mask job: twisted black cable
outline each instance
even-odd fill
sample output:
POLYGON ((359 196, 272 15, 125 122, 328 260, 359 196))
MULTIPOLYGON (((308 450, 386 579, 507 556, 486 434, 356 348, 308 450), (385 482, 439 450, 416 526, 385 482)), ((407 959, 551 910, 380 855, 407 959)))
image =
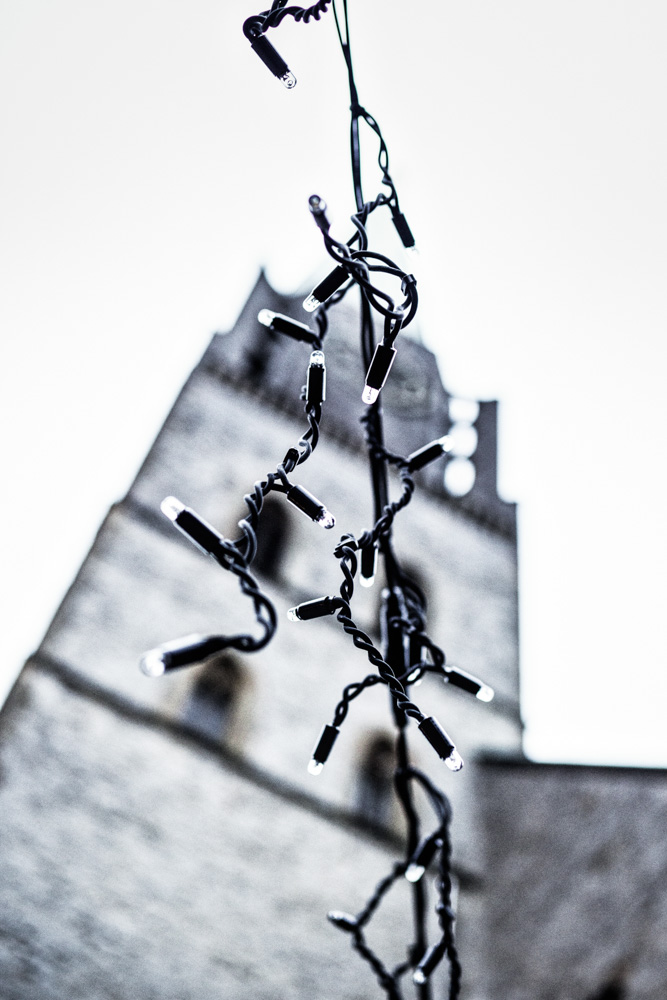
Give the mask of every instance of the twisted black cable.
POLYGON ((276 0, 270 9, 247 18, 243 26, 244 33, 251 42, 272 27, 277 27, 285 17, 290 16, 297 22, 309 23, 310 20, 319 20, 322 14, 326 12, 333 0, 320 0, 310 8, 292 7, 285 7, 286 0, 276 0))
MULTIPOLYGON (((244 535, 232 543, 242 555, 247 567, 251 564, 256 554, 257 544, 257 525, 266 495, 273 490, 279 489, 276 485, 277 479, 284 487, 289 487, 288 473, 308 459, 319 442, 319 426, 322 415, 322 405, 305 403, 305 411, 309 426, 299 440, 296 448, 290 449, 282 463, 278 465, 275 473, 268 473, 264 480, 255 482, 253 492, 245 495, 243 499, 248 509, 248 515, 237 524, 244 535)), ((306 393, 302 393, 303 399, 306 393)))
MULTIPOLYGON (((415 807, 409 780, 409 761, 405 717, 396 720, 399 727, 397 742, 397 765, 394 776, 394 783, 398 799, 404 814, 407 828, 406 849, 406 866, 417 847, 420 837, 420 819, 415 807)), ((426 891, 422 881, 418 880, 412 887, 414 942, 408 951, 409 961, 396 967, 393 974, 400 977, 413 966, 414 960, 424 953, 427 943, 426 904, 426 891)), ((423 1000, 430 998, 430 989, 421 987, 420 994, 423 1000)))
POLYGON ((409 767, 406 777, 419 783, 424 790, 440 822, 437 831, 432 835, 440 840, 439 857, 439 873, 437 884, 439 899, 435 907, 442 933, 441 939, 436 948, 441 953, 440 958, 447 957, 450 967, 450 979, 449 1000, 457 1000, 460 992, 462 970, 455 942, 454 929, 455 915, 451 907, 451 841, 449 832, 452 816, 451 805, 447 796, 418 768, 409 767))
POLYGON ((350 217, 358 232, 346 244, 332 237, 327 227, 321 228, 326 250, 339 266, 345 268, 351 279, 363 289, 374 309, 387 319, 395 321, 398 325, 393 337, 401 327, 408 325, 414 317, 417 309, 418 299, 414 275, 408 273, 387 256, 367 249, 368 243, 365 224, 368 215, 380 205, 388 203, 385 196, 380 195, 375 202, 365 204, 357 214, 350 217), (370 277, 371 272, 386 273, 400 280, 404 301, 398 306, 388 293, 371 282, 370 277), (358 238, 360 242, 360 250, 351 249, 358 238))
MULTIPOLYGON (((395 782, 410 822, 410 835, 408 845, 408 860, 394 863, 390 872, 377 885, 362 910, 354 917, 336 913, 329 914, 329 919, 334 925, 351 934, 353 947, 372 968, 382 989, 390 998, 401 998, 400 979, 411 969, 416 968, 426 949, 424 899, 421 881, 414 884, 415 898, 418 902, 418 940, 410 947, 408 960, 399 963, 391 972, 365 940, 364 928, 371 920, 386 895, 398 879, 405 874, 418 837, 419 822, 409 791, 410 782, 415 781, 422 786, 439 820, 438 828, 428 837, 439 845, 439 862, 437 886, 439 898, 435 907, 443 937, 432 949, 439 954, 439 962, 446 956, 450 967, 449 1000, 457 1000, 460 992, 461 967, 454 939, 454 914, 451 908, 451 844, 449 834, 449 825, 451 821, 451 807, 448 799, 425 774, 415 767, 398 765, 395 775, 395 782)), ((430 985, 428 981, 418 987, 422 996, 430 996, 430 985)))
POLYGON ((455 1000, 459 997, 462 977, 462 969, 455 942, 454 931, 455 915, 451 907, 451 846, 447 824, 442 829, 443 845, 440 852, 440 875, 438 887, 440 895, 440 900, 436 907, 436 911, 442 931, 442 943, 450 965, 450 979, 449 1000, 455 1000))
POLYGON ((378 883, 373 893, 361 911, 354 917, 349 917, 345 914, 329 913, 329 919, 335 926, 351 934, 353 947, 372 968, 381 987, 391 1000, 403 1000, 396 974, 391 972, 366 942, 363 928, 369 922, 385 896, 394 884, 405 872, 407 866, 403 861, 394 864, 390 873, 378 883))
POLYGON ((383 681, 379 674, 370 674, 363 681, 350 683, 345 687, 342 693, 341 699, 335 709, 332 724, 338 729, 348 714, 350 702, 360 695, 363 691, 372 686, 383 681))
MULTIPOLYGON (((444 653, 425 634, 426 600, 419 587, 402 570, 392 550, 391 535, 395 517, 410 501, 415 488, 406 460, 383 447, 381 406, 377 400, 366 414, 365 429, 372 475, 375 507, 373 528, 358 538, 344 534, 335 550, 343 576, 337 619, 357 647, 365 650, 377 673, 346 686, 334 714, 334 728, 344 721, 352 701, 374 684, 385 683, 390 691, 398 733, 398 765, 395 777, 397 791, 408 825, 407 861, 396 862, 356 918, 330 914, 333 923, 351 933, 353 947, 371 967, 389 1000, 401 1000, 400 977, 419 963, 426 952, 425 895, 423 885, 414 885, 415 939, 407 960, 390 971, 365 941, 364 928, 395 881, 405 872, 419 840, 419 818, 412 799, 412 781, 420 784, 440 821, 436 833, 440 847, 439 901, 437 911, 443 938, 434 950, 439 961, 446 953, 450 964, 450 1000, 458 996, 461 969, 454 943, 451 895, 449 823, 452 813, 447 799, 426 776, 408 764, 406 726, 408 716, 424 721, 423 713, 410 700, 406 689, 416 674, 444 669, 444 653), (388 627, 421 643, 408 664, 397 646, 383 657, 370 639, 352 620, 351 609, 359 548, 377 544, 384 558, 389 588, 402 594, 397 613, 388 614, 388 627), (390 503, 386 482, 387 465, 397 468, 402 488, 399 499, 390 503), (422 658, 424 649, 431 655, 432 665, 422 658)), ((350 95, 350 148, 356 212, 351 219, 356 232, 346 244, 334 239, 321 208, 313 208, 328 253, 350 278, 315 313, 321 343, 326 333, 328 309, 343 299, 354 283, 360 287, 362 358, 367 369, 376 346, 372 312, 384 318, 383 346, 391 348, 401 328, 413 320, 418 304, 416 280, 388 257, 370 250, 365 226, 371 213, 384 205, 389 207, 402 239, 398 195, 389 171, 389 153, 377 121, 359 102, 351 56, 347 0, 341 0, 344 14, 344 36, 334 0, 334 18, 347 70, 350 95), (363 201, 359 128, 362 121, 376 134, 379 146, 377 159, 384 191, 372 202, 363 201), (399 280, 402 298, 398 301, 373 282, 377 273, 399 280)), ((297 450, 292 448, 271 479, 255 485, 255 493, 250 499, 244 544, 248 554, 256 549, 254 534, 264 496, 270 489, 285 490, 287 474, 310 454, 319 437, 319 414, 299 442, 297 450)), ((243 29, 251 42, 289 15, 305 22, 319 18, 332 0, 324 0, 310 8, 286 7, 287 0, 275 0, 270 10, 247 20, 243 29)), ((419 998, 429 1000, 430 985, 418 984, 419 998)))
MULTIPOLYGON (((342 605, 336 617, 346 633, 351 635, 354 645, 366 652, 369 660, 376 668, 382 680, 388 687, 397 709, 421 723, 425 718, 424 714, 408 697, 405 689, 390 666, 383 657, 368 635, 358 628, 351 616, 350 601, 354 591, 354 576, 357 570, 357 560, 354 549, 345 544, 345 535, 336 550, 341 552, 339 562, 343 577, 340 592, 342 605)), ((340 701, 335 712, 342 711, 340 701)))
POLYGON ((366 943, 363 933, 361 930, 352 933, 352 943, 354 948, 371 967, 375 973, 380 986, 391 1000, 404 1000, 395 977, 366 943))
POLYGON ((389 199, 385 197, 386 203, 394 205, 397 212, 399 208, 397 192, 389 172, 389 163, 388 150, 377 121, 359 102, 351 54, 347 0, 343 0, 343 8, 345 35, 341 29, 341 23, 334 3, 334 17, 339 41, 347 69, 350 100, 351 123, 350 128, 350 146, 353 181, 357 208, 359 211, 364 203, 361 178, 361 161, 359 137, 359 121, 360 117, 375 132, 379 140, 378 164, 382 173, 382 183, 389 187, 391 194, 389 199))

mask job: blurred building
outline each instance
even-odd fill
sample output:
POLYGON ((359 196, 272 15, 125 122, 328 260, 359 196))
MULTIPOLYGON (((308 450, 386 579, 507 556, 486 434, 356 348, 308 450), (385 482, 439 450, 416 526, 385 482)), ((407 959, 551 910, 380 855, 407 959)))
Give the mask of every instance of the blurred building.
MULTIPOLYGON (((381 994, 371 972, 326 918, 328 909, 358 911, 400 850, 401 820, 391 785, 392 730, 386 690, 378 685, 353 704, 329 763, 317 779, 305 773, 313 744, 345 685, 366 675, 366 660, 331 618, 292 624, 284 616, 288 606, 337 590, 341 581, 331 535, 370 527, 372 508, 359 421, 361 384, 354 320, 335 314, 326 346, 329 381, 320 446, 299 472, 299 481, 328 504, 339 523, 328 533, 271 496, 265 503, 263 541, 254 567, 282 617, 277 637, 265 650, 247 657, 231 655, 155 680, 139 674, 141 652, 179 635, 252 629, 252 614, 234 579, 181 538, 158 510, 163 497, 174 494, 231 537, 246 508, 241 500, 306 430, 299 395, 309 355, 304 345, 273 336, 255 320, 262 307, 300 317, 299 301, 278 295, 261 276, 232 332, 216 336, 186 384, 126 498, 113 507, 38 651, 26 665, 0 718, 0 994, 4 1000, 161 1000, 375 998, 381 994)), ((442 462, 423 470, 413 502, 396 523, 396 550, 429 597, 429 630, 453 662, 494 686, 497 698, 486 706, 427 677, 417 700, 444 723, 467 762, 461 774, 450 774, 418 734, 412 741, 415 759, 451 797, 465 1000, 660 1000, 667 994, 667 905, 662 889, 667 873, 667 783, 663 772, 528 764, 522 756, 519 699, 515 508, 496 493, 496 403, 457 402, 443 387, 433 355, 415 340, 404 339, 384 395, 387 445, 403 455, 450 430, 464 455, 443 474, 442 462)), ((397 886, 378 913, 374 944, 391 965, 403 961, 410 936, 408 887, 397 886)), ((355 594, 356 620, 375 636, 382 580, 355 594)), ((446 996, 444 975, 434 976, 434 997, 446 996)))

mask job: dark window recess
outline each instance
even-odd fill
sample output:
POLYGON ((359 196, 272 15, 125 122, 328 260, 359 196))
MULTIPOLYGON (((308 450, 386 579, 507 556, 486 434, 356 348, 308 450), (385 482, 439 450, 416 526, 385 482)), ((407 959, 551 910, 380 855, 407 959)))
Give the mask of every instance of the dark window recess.
POLYGON ((289 517, 282 503, 278 500, 270 497, 265 500, 259 518, 257 534, 257 552, 250 571, 256 571, 266 576, 274 579, 278 577, 289 540, 289 517))
POLYGON ((197 677, 190 692, 183 711, 182 720, 189 727, 204 735, 217 739, 222 739, 227 735, 238 699, 242 682, 241 671, 237 663, 229 656, 222 656, 210 662, 197 677))
POLYGON ((369 742, 362 757, 356 783, 356 810, 368 821, 378 825, 386 825, 390 822, 393 794, 393 777, 396 760, 393 740, 389 735, 377 734, 369 742))
POLYGON ((407 578, 405 588, 407 592, 412 592, 418 603, 425 601, 428 603, 428 598, 429 588, 425 581, 421 571, 408 563, 402 570, 407 578))
POLYGON ((624 986, 615 979, 605 985, 601 989, 590 996, 587 1000, 626 1000, 626 991, 624 986))

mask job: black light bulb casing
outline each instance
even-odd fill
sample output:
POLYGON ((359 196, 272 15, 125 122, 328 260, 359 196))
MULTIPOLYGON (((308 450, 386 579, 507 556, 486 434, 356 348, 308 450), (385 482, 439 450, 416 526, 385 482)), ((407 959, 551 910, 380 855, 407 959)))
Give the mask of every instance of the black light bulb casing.
POLYGON ((312 195, 309 199, 309 207, 315 221, 318 226, 323 233, 328 233, 330 226, 326 213, 326 204, 323 199, 316 195, 312 195))
POLYGON ((445 682, 457 688, 473 695, 480 700, 486 702, 493 700, 494 694, 494 690, 478 678, 471 674, 457 667, 444 666, 445 682))
POLYGON ((337 727, 327 724, 323 729, 319 739, 313 751, 311 759, 308 766, 308 772, 314 776, 320 773, 328 759, 335 742, 339 734, 337 727))
POLYGON ((272 332, 285 335, 297 341, 314 345, 318 339, 316 334, 305 324, 301 323, 281 314, 275 313, 267 309, 262 309, 258 315, 258 321, 272 332))
POLYGON ((287 612, 288 618, 293 621, 302 621, 311 620, 333 614, 337 610, 341 607, 342 602, 340 598, 325 596, 301 604, 291 609, 287 612))
POLYGON ((193 634, 163 644, 145 653, 140 662, 140 666, 143 673, 151 677, 156 677, 175 669, 195 664, 219 652, 227 646, 227 641, 224 637, 193 634))
POLYGON ((225 550, 225 538, 194 511, 173 497, 167 497, 161 504, 162 511, 188 539, 191 542, 205 554, 214 558, 223 568, 229 568, 230 560, 225 550))
POLYGON ((311 353, 307 374, 306 393, 306 400, 309 405, 320 405, 326 400, 326 376, 325 357, 322 351, 317 350, 311 353))
POLYGON ((277 78, 281 80, 287 89, 292 89, 296 83, 296 79, 285 62, 263 32, 251 41, 251 46, 253 50, 267 67, 277 78))
POLYGON ((299 452, 296 448, 289 448, 283 460, 282 464, 288 473, 294 469, 298 463, 300 457, 299 452))
POLYGON ((307 490, 303 487, 298 485, 293 485, 287 490, 286 495, 287 500, 318 524, 325 528, 332 528, 335 524, 335 519, 325 506, 307 490))
POLYGON ((463 762, 454 744, 439 723, 434 717, 427 717, 419 725, 420 730, 435 750, 440 758, 444 761, 451 770, 460 770, 463 765, 463 762))
POLYGON ((403 246, 407 249, 415 250, 416 246, 415 239, 408 223, 404 215, 395 209, 392 209, 392 220, 403 246))
POLYGON ((408 881, 415 882, 419 881, 422 876, 431 863, 442 843, 439 838, 431 836, 421 842, 412 856, 406 869, 405 876, 408 881))
POLYGON ((450 450, 451 446, 451 440, 447 435, 441 438, 429 443, 408 456, 408 472, 412 473, 420 470, 432 462, 440 458, 450 450))
POLYGON ((349 276, 348 272, 342 265, 338 265, 335 269, 328 274, 313 290, 309 296, 304 300, 303 307, 306 311, 312 312, 325 302, 329 298, 345 283, 349 276))
POLYGON ((482 684, 481 682, 468 673, 457 668, 449 669, 445 666, 445 672, 448 683, 460 689, 476 696, 482 684))
POLYGON ((312 754, 312 758, 319 763, 324 764, 328 759, 332 749, 339 734, 338 728, 328 724, 323 727, 322 732, 312 754))
POLYGON ((411 671, 419 665, 423 661, 424 645, 420 632, 416 630, 410 634, 408 642, 409 656, 409 666, 411 671))
POLYGON ((358 921, 353 915, 339 911, 332 911, 327 914, 327 919, 336 927, 350 933, 354 933, 358 928, 358 921))
POLYGON ((363 586, 368 587, 372 586, 377 572, 378 552, 378 547, 376 542, 363 547, 361 550, 360 567, 360 581, 363 586))
POLYGON ((381 342, 377 344, 372 360, 366 375, 365 388, 362 397, 364 403, 373 404, 377 399, 387 379, 397 353, 395 349, 381 342))
POLYGON ((434 971, 444 957, 446 950, 446 945, 444 941, 440 941, 428 949, 419 963, 413 975, 413 982, 417 985, 423 985, 434 971))
POLYGON ((382 594, 381 629, 384 657, 397 676, 402 677, 406 670, 406 634, 401 619, 405 610, 402 599, 395 590, 386 588, 382 594))

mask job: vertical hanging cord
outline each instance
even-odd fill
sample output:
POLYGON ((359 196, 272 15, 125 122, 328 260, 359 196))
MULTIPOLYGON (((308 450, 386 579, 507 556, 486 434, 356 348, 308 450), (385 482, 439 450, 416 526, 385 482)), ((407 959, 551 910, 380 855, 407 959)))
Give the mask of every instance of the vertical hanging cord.
MULTIPOLYGON (((407 827, 406 846, 406 865, 419 844, 419 819, 415 807, 411 783, 407 777, 410 766, 406 729, 407 717, 396 705, 393 698, 391 703, 398 730, 396 745, 397 763, 395 778, 396 791, 405 817, 407 827)), ((348 8, 347 0, 343 0, 345 33, 343 38, 335 3, 333 8, 336 26, 348 73, 351 118, 350 127, 351 168, 357 212, 362 213, 364 205, 361 175, 361 154, 359 138, 359 119, 361 111, 354 75, 350 44, 348 8)), ((384 448, 384 434, 381 402, 379 396, 368 414, 369 445, 368 450, 371 475, 375 523, 381 518, 388 502, 387 465, 379 450, 370 441, 384 448)), ((412 891, 414 932, 413 961, 426 952, 428 945, 426 917, 427 902, 424 882, 420 880, 411 886, 412 891)), ((372 312, 365 290, 361 287, 361 349, 364 366, 368 370, 375 346, 372 312)), ((379 538, 379 547, 384 563, 387 586, 392 593, 399 585, 399 575, 391 544, 391 528, 379 538)), ((428 981, 416 987, 419 1000, 432 1000, 431 985, 428 981)), ((403 674, 404 664, 389 663, 399 677, 403 674)))

